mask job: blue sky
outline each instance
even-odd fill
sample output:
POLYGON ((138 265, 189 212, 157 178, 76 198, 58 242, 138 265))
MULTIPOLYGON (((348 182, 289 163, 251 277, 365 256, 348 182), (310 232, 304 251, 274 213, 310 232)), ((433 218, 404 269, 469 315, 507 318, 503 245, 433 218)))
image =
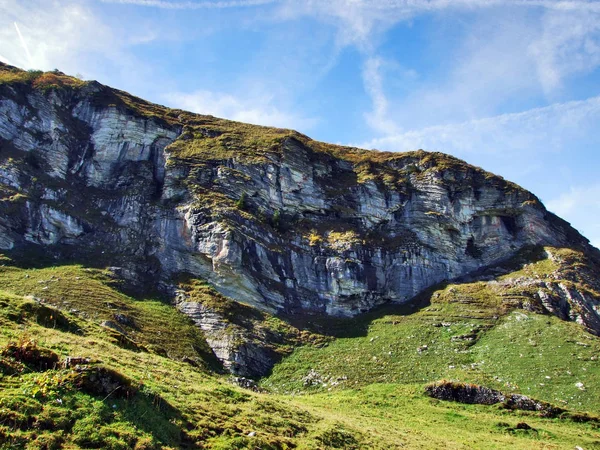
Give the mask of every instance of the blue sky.
POLYGON ((158 103, 252 123, 293 128, 320 140, 391 151, 422 149, 447 152, 518 183, 538 195, 548 208, 572 223, 598 247, 600 237, 600 0, 141 0, 0 0, 0 60, 25 68, 54 69, 100 81, 158 103))

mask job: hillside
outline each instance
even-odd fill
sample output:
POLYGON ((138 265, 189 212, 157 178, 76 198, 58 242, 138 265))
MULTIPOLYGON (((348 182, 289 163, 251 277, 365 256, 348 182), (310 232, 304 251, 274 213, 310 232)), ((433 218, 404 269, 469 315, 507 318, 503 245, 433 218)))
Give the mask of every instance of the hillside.
POLYGON ((318 143, 294 131, 255 126, 161 107, 92 81, 84 81, 56 72, 28 72, 0 64, 0 291, 2 331, 0 338, 0 442, 3 448, 544 448, 600 448, 600 337, 600 253, 567 223, 546 210, 534 195, 499 177, 445 154, 428 152, 384 153, 318 143), (451 379, 459 389, 482 386, 552 404, 553 409, 519 410, 504 402, 491 405, 452 403, 425 395, 426 385, 451 379))

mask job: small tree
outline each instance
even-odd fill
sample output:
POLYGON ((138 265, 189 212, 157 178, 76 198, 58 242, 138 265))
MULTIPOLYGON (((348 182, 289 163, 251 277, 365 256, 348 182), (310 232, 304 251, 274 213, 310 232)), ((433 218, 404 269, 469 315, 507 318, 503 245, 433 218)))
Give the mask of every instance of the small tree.
POLYGON ((237 201, 236 203, 236 207, 240 210, 245 210, 246 208, 246 196, 245 192, 243 193, 242 193, 240 197, 237 201))

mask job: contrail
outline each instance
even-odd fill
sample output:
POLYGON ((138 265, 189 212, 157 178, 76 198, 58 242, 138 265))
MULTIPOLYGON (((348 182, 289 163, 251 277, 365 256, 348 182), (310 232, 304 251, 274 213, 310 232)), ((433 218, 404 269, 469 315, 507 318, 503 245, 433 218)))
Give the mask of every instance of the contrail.
POLYGON ((21 43, 25 51, 28 58, 30 67, 32 68, 33 66, 33 59, 31 55, 24 39, 16 22, 13 23, 15 27, 21 43))

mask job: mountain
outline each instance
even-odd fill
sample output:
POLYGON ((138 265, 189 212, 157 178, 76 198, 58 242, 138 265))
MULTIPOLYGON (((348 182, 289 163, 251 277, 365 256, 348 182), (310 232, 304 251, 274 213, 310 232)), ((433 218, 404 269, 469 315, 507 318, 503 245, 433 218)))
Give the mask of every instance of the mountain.
POLYGON ((82 81, 57 71, 44 73, 0 65, 0 274, 3 315, 0 441, 8 447, 56 448, 73 446, 99 448, 373 448, 406 445, 414 449, 452 440, 454 447, 514 446, 599 444, 600 370, 596 357, 600 346, 600 252, 566 222, 548 211, 534 195, 506 180, 448 155, 423 151, 388 153, 324 144, 291 130, 256 126, 162 107, 93 81, 82 81), (464 382, 505 393, 491 395, 505 408, 447 403, 425 397, 423 385, 443 379, 455 380, 444 392, 462 392, 464 382), (536 412, 514 411, 508 393, 525 394, 557 406, 535 406, 536 412), (427 434, 418 419, 390 431, 389 424, 404 419, 400 409, 443 425, 427 434), (517 426, 523 417, 535 427, 517 426))

